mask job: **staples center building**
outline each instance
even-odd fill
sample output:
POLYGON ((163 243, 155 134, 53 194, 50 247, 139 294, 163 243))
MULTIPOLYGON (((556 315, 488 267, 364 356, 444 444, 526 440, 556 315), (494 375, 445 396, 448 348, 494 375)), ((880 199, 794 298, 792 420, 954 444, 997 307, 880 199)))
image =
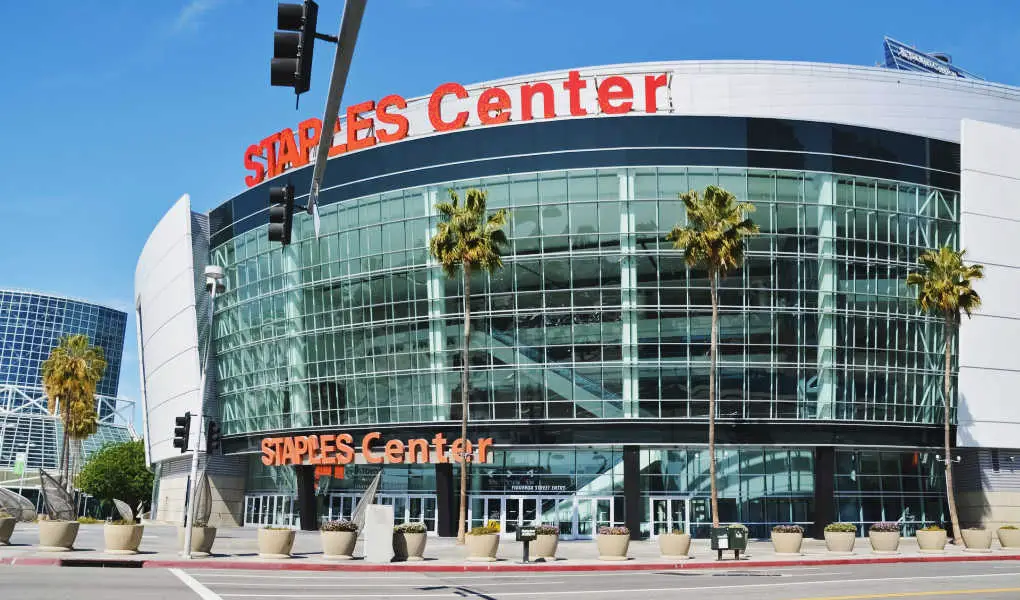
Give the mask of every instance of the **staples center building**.
POLYGON ((601 525, 624 524, 646 536, 680 527, 701 535, 710 521, 707 438, 710 295, 705 271, 687 268, 664 235, 685 217, 678 193, 717 184, 754 204, 761 235, 750 241, 745 266, 724 280, 720 295, 718 454, 722 521, 745 523, 760 537, 774 524, 903 521, 906 530, 946 520, 942 450, 944 342, 940 318, 920 314, 904 281, 922 251, 943 245, 968 248, 968 260, 986 265, 982 307, 954 339, 953 436, 958 445, 957 490, 964 524, 1020 519, 1011 452, 1020 437, 1020 408, 1010 392, 1020 384, 1020 362, 1011 351, 1020 335, 1020 311, 1010 291, 1020 289, 1020 259, 1007 241, 1020 235, 1020 89, 966 77, 885 68, 787 62, 684 61, 606 66, 537 74, 471 85, 446 83, 419 99, 394 95, 350 106, 337 131, 320 198, 321 234, 304 211, 295 216, 293 243, 285 248, 267 240, 269 186, 292 182, 303 205, 321 122, 309 118, 251 145, 243 155, 247 189, 203 215, 184 196, 155 227, 137 263, 136 290, 149 459, 158 471, 154 518, 179 522, 190 457, 171 448, 173 418, 200 407, 222 424, 224 454, 208 461, 221 522, 314 526, 318 518, 347 518, 370 480, 383 469, 377 502, 394 505, 397 521, 422 521, 439 536, 455 532, 458 463, 448 444, 459 438, 463 288, 428 258, 427 243, 448 190, 485 189, 490 209, 510 210, 505 266, 496 275, 473 274, 469 436, 473 444, 468 511, 471 526, 498 519, 505 533, 532 521, 557 525, 564 539, 589 537, 601 525), (226 287, 211 312, 202 273, 207 263, 224 267, 226 287), (207 347, 210 381, 198 389, 207 347))

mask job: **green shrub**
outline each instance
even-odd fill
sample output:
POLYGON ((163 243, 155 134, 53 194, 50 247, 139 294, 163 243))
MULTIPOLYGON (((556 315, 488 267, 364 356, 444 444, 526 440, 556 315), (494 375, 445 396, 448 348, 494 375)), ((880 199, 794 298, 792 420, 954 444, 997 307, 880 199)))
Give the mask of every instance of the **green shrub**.
POLYGON ((772 533, 790 533, 803 534, 804 530, 802 526, 794 524, 788 525, 777 525, 772 528, 772 533))
POLYGON ((857 527, 854 523, 837 522, 828 524, 823 531, 830 532, 857 533, 857 527))
POLYGON ((1015 530, 1020 529, 1017 526, 1013 525, 1004 525, 998 528, 1000 529, 1011 530, 1015 530))
POLYGON ((394 533, 405 534, 422 534, 427 532, 426 526, 420 522, 414 522, 410 523, 405 523, 394 526, 394 533))
POLYGON ((934 524, 927 526, 918 530, 919 531, 945 531, 944 528, 935 524, 934 524))
POLYGON ((263 527, 262 528, 262 529, 274 531, 289 531, 293 529, 289 527, 277 526, 268 525, 263 527))
POLYGON ((536 527, 536 535, 559 535, 559 530, 556 526, 548 525, 540 525, 536 527))
POLYGON ((356 524, 349 520, 334 520, 323 522, 320 528, 321 531, 326 532, 357 532, 358 528, 356 524))
POLYGON ((681 535, 685 533, 682 527, 674 526, 670 532, 671 534, 676 535, 681 535))
POLYGON ((499 529, 497 528, 494 529, 488 526, 480 526, 472 528, 467 534, 474 536, 481 535, 494 534, 499 533, 499 529))
POLYGON ((90 517, 80 517, 76 520, 82 524, 94 524, 103 523, 104 521, 90 517))
POLYGON ((106 524, 111 525, 133 525, 138 524, 133 521, 129 521, 121 519, 114 520, 112 519, 107 521, 106 520, 106 524))
POLYGON ((493 530, 493 532, 497 533, 501 530, 499 520, 489 520, 486 525, 487 528, 493 530))
POLYGON ((9 513, 2 509, 0 509, 0 519, 14 518, 9 513))

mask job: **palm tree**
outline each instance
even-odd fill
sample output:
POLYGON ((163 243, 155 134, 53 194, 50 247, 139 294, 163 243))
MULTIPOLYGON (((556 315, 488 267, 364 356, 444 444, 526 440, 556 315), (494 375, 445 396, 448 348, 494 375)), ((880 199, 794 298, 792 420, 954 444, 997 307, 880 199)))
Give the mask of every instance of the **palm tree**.
MULTIPOLYGON (((464 308, 461 389, 461 439, 467 439, 469 387, 470 305, 470 278, 473 269, 480 268, 492 274, 502 267, 501 248, 509 243, 502 229, 507 223, 509 214, 506 209, 500 209, 488 216, 486 207, 487 195, 485 191, 468 188, 462 205, 456 192, 452 188, 449 192, 449 201, 436 204, 435 208, 441 217, 436 232, 429 241, 429 252, 440 264, 447 277, 455 277, 460 269, 463 282, 463 304, 464 308)), ((466 531, 467 484, 468 456, 463 459, 460 471, 460 505, 458 523, 458 543, 464 544, 466 531)))
POLYGON ((965 250, 956 251, 946 245, 936 250, 929 250, 919 256, 920 271, 907 274, 906 284, 917 287, 917 306, 922 311, 939 315, 943 318, 945 346, 944 355, 944 439, 945 477, 950 515, 953 531, 954 543, 959 543, 961 534, 956 507, 952 477, 952 463, 950 455, 951 367, 952 334, 959 328, 961 320, 960 311, 966 312, 968 319, 973 311, 980 307, 981 298, 973 288, 973 281, 983 278, 983 266, 978 264, 967 265, 963 261, 965 250))
POLYGON ((716 476, 715 435, 716 399, 716 376, 718 345, 718 280, 732 270, 739 268, 744 263, 745 239, 758 233, 760 228, 746 215, 754 211, 753 204, 739 202, 731 192, 716 186, 708 186, 702 195, 693 190, 680 194, 680 199, 685 205, 688 225, 675 225, 666 238, 678 250, 683 250, 685 262, 689 268, 704 264, 708 274, 712 303, 710 351, 709 388, 709 445, 711 504, 713 527, 719 527, 718 494, 716 476))
POLYGON ((60 417, 63 427, 63 449, 61 463, 64 484, 71 491, 81 441, 96 432, 98 422, 95 399, 96 388, 106 369, 107 364, 102 347, 91 346, 87 335, 76 334, 61 337, 58 344, 42 364, 42 378, 50 413, 60 417))

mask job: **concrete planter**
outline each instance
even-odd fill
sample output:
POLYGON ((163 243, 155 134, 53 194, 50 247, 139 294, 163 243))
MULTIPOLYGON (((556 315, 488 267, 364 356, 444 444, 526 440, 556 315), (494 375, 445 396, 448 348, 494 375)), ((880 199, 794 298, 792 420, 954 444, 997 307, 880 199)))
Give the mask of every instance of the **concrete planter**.
POLYGON ((104 552, 108 554, 128 555, 137 553, 141 542, 144 529, 144 526, 139 524, 113 524, 107 523, 104 527, 104 537, 105 545, 104 552))
POLYGON ((535 559, 541 558, 547 560, 554 560, 558 546, 559 534, 544 534, 542 535, 537 535, 535 541, 531 542, 529 549, 535 559))
POLYGON ((921 553, 939 553, 944 552, 945 545, 947 544, 947 533, 943 530, 918 530, 916 533, 916 539, 921 553))
POLYGON ((80 525, 77 521, 59 521, 43 520, 39 522, 39 537, 40 541, 38 549, 44 552, 62 552, 72 550, 80 525))
POLYGON ((689 553, 691 542, 691 538, 689 534, 669 533, 671 534, 661 534, 657 537, 661 556, 668 559, 686 559, 690 558, 689 553))
POLYGON ((789 555, 800 555, 803 538, 803 533, 793 533, 771 532, 771 540, 776 554, 789 555))
POLYGON ((416 561, 422 561, 427 541, 427 533, 393 533, 393 548, 394 556, 397 560, 416 561))
POLYGON ((627 560, 627 554, 629 546, 630 535, 606 535, 600 534, 596 536, 596 542, 600 560, 613 561, 623 561, 627 560))
POLYGON ((274 529, 260 528, 258 531, 258 549, 260 558, 290 558, 295 536, 295 531, 288 529, 274 529))
POLYGON ((475 562, 493 562, 497 560, 496 555, 499 543, 499 535, 494 533, 479 535, 466 535, 465 539, 468 552, 467 560, 475 562))
POLYGON ((868 536, 873 552, 881 554, 882 553, 890 554, 898 552, 898 546, 900 542, 900 532, 883 532, 871 531, 868 536))
POLYGON ((320 531, 321 539, 325 558, 344 560, 350 560, 353 556, 354 551, 357 540, 357 532, 341 531, 320 531))
POLYGON ((964 529, 961 531, 965 547, 965 551, 972 552, 991 552, 992 534, 990 530, 980 529, 964 529))
MULTIPOLYGON (((1003 529, 1001 528, 997 530, 997 536, 1002 548, 1020 548, 1020 529, 1003 529)), ((0 538, 2 538, 2 534, 0 534, 0 538)))
POLYGON ((825 543, 828 552, 844 554, 849 554, 853 553, 856 537, 856 532, 825 531, 824 534, 825 543))
MULTIPOLYGON (((217 528, 213 527, 192 527, 191 553, 194 557, 205 557, 209 556, 217 534, 217 528)), ((178 548, 183 550, 185 541, 185 533, 186 529, 183 527, 177 527, 178 548)))
POLYGON ((14 529, 17 520, 11 516, 7 518, 0 518, 0 545, 8 545, 14 529))

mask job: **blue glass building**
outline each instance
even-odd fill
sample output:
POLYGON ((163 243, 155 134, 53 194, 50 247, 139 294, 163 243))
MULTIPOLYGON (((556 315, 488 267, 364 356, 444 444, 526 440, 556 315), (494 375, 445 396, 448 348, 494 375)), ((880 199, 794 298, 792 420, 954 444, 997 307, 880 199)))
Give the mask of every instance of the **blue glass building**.
MULTIPOLYGON (((85 457, 106 443, 131 439, 130 427, 118 413, 118 389, 127 316, 125 312, 81 300, 27 291, 0 289, 0 485, 22 487, 26 482, 10 473, 18 453, 27 453, 27 471, 30 476, 38 468, 55 469, 59 464, 59 452, 62 435, 60 422, 48 414, 41 376, 42 364, 63 335, 82 334, 89 336, 90 343, 103 349, 108 367, 97 387, 97 409, 100 421, 99 430, 82 444, 85 457)), ((28 477, 27 488, 34 487, 34 477, 28 477)))

